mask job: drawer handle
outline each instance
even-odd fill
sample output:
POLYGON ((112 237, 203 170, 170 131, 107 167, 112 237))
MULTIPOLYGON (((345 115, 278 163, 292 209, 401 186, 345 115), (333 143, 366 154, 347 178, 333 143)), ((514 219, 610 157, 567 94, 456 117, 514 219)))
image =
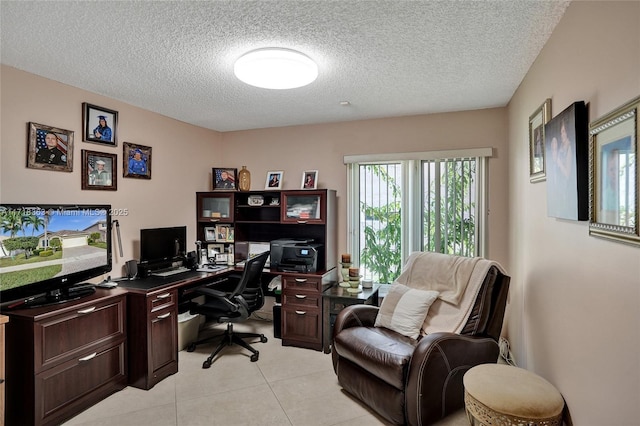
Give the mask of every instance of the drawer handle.
POLYGON ((303 220, 298 220, 297 223, 300 224, 305 224, 309 221, 303 220))
POLYGON ((171 297, 171 294, 169 293, 164 293, 166 294, 159 295, 158 294, 157 299, 165 299, 171 297))
POLYGON ((87 314, 92 312, 97 308, 94 306, 89 308, 77 311, 78 314, 87 314))
POLYGON ((97 352, 94 352, 94 353, 87 356, 79 359, 80 362, 88 361, 92 359, 97 356, 97 352))
POLYGON ((307 279, 305 278, 295 278, 295 281, 299 283, 303 283, 307 281, 307 279))
POLYGON ((167 313, 157 316, 157 319, 162 320, 167 318, 171 316, 171 312, 167 313))
POLYGON ((306 315, 306 311, 300 311, 296 310, 295 313, 299 315, 306 315))
POLYGON ((213 223, 218 222, 219 222, 219 219, 210 219, 210 222, 215 222, 213 223))
POLYGON ((298 299, 306 299, 307 296, 305 295, 296 294, 295 297, 298 299))

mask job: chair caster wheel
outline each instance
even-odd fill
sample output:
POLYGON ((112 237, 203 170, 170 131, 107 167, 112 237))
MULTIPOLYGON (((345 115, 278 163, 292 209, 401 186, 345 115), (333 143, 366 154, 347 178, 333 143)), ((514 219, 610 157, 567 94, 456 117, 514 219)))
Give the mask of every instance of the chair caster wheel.
POLYGON ((260 338, 260 340, 262 343, 266 343, 268 340, 266 336, 262 335, 260 338))
POLYGON ((251 362, 255 362, 258 361, 259 356, 259 352, 255 352, 257 353, 252 354, 250 358, 251 362))
POLYGON ((211 364, 211 361, 207 360, 206 359, 203 363, 202 367, 203 369, 207 369, 210 368, 211 364))
POLYGON ((187 346, 187 352, 192 352, 196 349, 196 345, 193 343, 192 343, 187 346))

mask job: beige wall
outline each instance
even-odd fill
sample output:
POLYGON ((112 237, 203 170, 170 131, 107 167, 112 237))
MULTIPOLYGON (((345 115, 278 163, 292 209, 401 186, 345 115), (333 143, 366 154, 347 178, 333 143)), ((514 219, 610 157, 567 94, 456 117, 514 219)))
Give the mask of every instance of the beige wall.
POLYGON ((220 133, 196 127, 117 101, 8 67, 1 66, 0 192, 0 201, 4 203, 21 202, 50 203, 98 203, 111 204, 114 209, 128 209, 128 216, 118 217, 122 236, 124 256, 120 258, 118 251, 114 251, 113 276, 120 276, 125 260, 139 257, 139 229, 149 227, 188 225, 188 249, 195 249, 195 192, 211 190, 211 168, 220 156, 220 133), (26 132, 28 121, 74 131, 74 152, 73 169, 71 173, 26 168, 27 137, 26 132), (118 154, 117 191, 81 190, 81 149, 118 154), (82 102, 89 103, 118 111, 118 147, 82 142, 82 102), (151 180, 122 178, 122 141, 152 147, 151 180))
POLYGON ((588 236, 588 223, 553 219, 546 216, 546 182, 530 184, 528 174, 527 127, 529 115, 548 97, 552 99, 552 111, 554 116, 575 101, 582 100, 588 103, 591 121, 640 94, 640 2, 573 2, 509 104, 510 224, 511 271, 513 276, 511 291, 512 311, 522 314, 509 316, 507 325, 518 363, 542 375, 559 388, 566 400, 575 425, 638 425, 640 410, 640 249, 588 236))
POLYGON ((118 208, 129 208, 130 214, 121 220, 126 259, 138 256, 136 244, 140 227, 188 224, 190 245, 195 238, 194 192, 210 189, 211 167, 248 167, 252 174, 252 189, 263 189, 267 170, 284 170, 284 189, 299 188, 302 170, 319 169, 319 187, 337 188, 339 199, 339 248, 345 249, 346 168, 342 163, 343 155, 389 152, 404 152, 490 146, 495 148, 490 165, 490 240, 488 256, 501 262, 513 276, 505 331, 512 344, 518 364, 543 375, 562 391, 576 425, 632 425, 640 415, 640 249, 589 237, 587 223, 558 220, 546 216, 546 182, 530 184, 528 174, 527 117, 548 97, 552 98, 554 115, 576 100, 589 102, 591 120, 640 94, 640 2, 573 2, 507 108, 467 112, 226 133, 204 130, 94 94, 5 67, 1 76, 0 202, 107 202, 118 208), (149 181, 122 178, 119 168, 118 192, 80 191, 80 148, 117 153, 121 160, 121 145, 112 149, 81 141, 81 102, 88 102, 120 111, 119 140, 153 146, 153 178, 149 181), (26 123, 32 121, 77 131, 73 174, 25 169, 26 123))
POLYGON ((283 189, 299 189, 303 170, 319 170, 319 187, 336 189, 338 197, 338 242, 339 252, 346 251, 346 167, 343 163, 343 157, 347 155, 422 151, 485 147, 494 147, 493 156, 489 162, 489 233, 488 256, 501 262, 507 267, 508 258, 506 225, 508 218, 507 187, 506 112, 504 108, 465 112, 359 121, 319 125, 302 126, 223 133, 224 155, 231 164, 246 165, 252 174, 251 189, 264 189, 267 170, 284 170, 283 189))

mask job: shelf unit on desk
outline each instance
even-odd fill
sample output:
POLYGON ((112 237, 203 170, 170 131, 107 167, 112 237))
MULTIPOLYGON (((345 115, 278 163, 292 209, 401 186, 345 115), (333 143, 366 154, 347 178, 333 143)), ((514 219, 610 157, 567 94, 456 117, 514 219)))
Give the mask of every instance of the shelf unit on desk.
POLYGON ((249 253, 249 242, 268 243, 273 240, 284 238, 289 239, 312 239, 313 243, 322 245, 318 258, 316 273, 269 271, 273 275, 282 275, 282 314, 281 325, 283 345, 297 346, 319 350, 323 349, 322 292, 338 280, 337 263, 337 240, 336 211, 337 200, 336 191, 329 189, 317 189, 315 190, 271 190, 240 192, 220 191, 196 193, 197 207, 197 238, 202 241, 206 240, 205 228, 210 227, 213 220, 204 213, 210 213, 211 206, 223 205, 220 216, 225 212, 228 203, 234 206, 225 219, 234 229, 234 259, 236 263, 245 260, 249 253), (261 196, 264 204, 258 205, 248 200, 261 196))

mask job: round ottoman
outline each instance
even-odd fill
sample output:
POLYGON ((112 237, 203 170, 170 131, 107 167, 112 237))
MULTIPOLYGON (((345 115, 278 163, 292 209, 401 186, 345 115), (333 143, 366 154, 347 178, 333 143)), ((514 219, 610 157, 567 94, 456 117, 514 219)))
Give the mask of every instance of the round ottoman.
POLYGON ((471 425, 530 425, 561 426, 564 401, 558 390, 545 379, 527 370, 503 364, 482 364, 472 368, 463 376, 465 408, 471 425))

